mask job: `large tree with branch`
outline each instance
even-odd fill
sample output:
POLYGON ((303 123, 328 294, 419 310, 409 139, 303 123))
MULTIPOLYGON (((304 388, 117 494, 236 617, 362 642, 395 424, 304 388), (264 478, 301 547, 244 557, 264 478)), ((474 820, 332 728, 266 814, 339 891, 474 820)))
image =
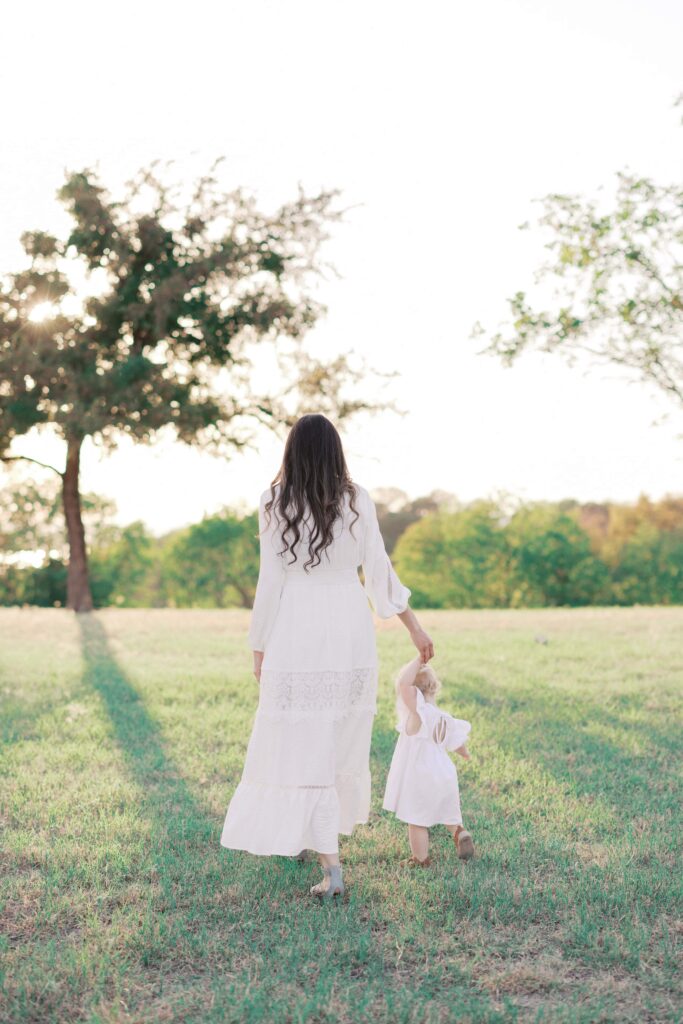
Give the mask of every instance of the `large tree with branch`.
MULTIPOLYGON (((510 321, 493 334, 484 351, 498 356, 509 366, 527 349, 561 354, 571 362, 582 353, 599 364, 623 367, 632 378, 650 384, 679 406, 683 406, 683 188, 678 185, 659 185, 650 179, 619 172, 611 203, 570 195, 547 195, 538 224, 551 234, 546 248, 551 255, 537 273, 536 283, 541 285, 539 301, 530 301, 522 290, 509 299, 510 321)), ((485 333, 480 325, 475 326, 475 337, 485 333)))
POLYGON ((280 431, 308 407, 343 420, 357 412, 380 407, 358 398, 345 397, 345 385, 356 383, 364 370, 347 354, 324 364, 305 350, 301 340, 323 311, 312 295, 312 278, 323 269, 319 253, 331 222, 340 217, 334 192, 298 196, 269 215, 260 211, 252 197, 240 190, 225 192, 219 187, 215 164, 184 197, 182 188, 165 184, 153 163, 128 182, 120 199, 114 199, 91 169, 69 175, 57 195, 73 221, 68 237, 61 239, 42 231, 25 232, 21 240, 27 256, 27 268, 6 276, 0 285, 0 458, 47 464, 17 452, 14 439, 47 428, 64 440, 64 466, 46 466, 59 474, 70 552, 68 587, 68 607, 81 611, 92 608, 79 479, 82 446, 86 437, 110 449, 123 436, 150 443, 162 429, 171 429, 178 440, 227 455, 252 444, 258 423, 280 431), (253 345, 272 341, 283 379, 277 393, 256 394, 252 385, 253 345))

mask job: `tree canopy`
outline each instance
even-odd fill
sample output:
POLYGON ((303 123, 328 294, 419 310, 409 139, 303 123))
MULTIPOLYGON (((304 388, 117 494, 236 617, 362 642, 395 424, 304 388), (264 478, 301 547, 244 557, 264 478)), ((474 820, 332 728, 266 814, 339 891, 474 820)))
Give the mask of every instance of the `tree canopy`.
MULTIPOLYGON (((536 274, 540 295, 530 300, 522 289, 509 299, 510 321, 492 335, 484 351, 500 357, 509 366, 527 349, 560 354, 571 362, 583 353, 599 364, 623 367, 634 379, 652 385, 678 407, 683 407, 683 186, 658 184, 649 178, 623 172, 617 175, 617 186, 612 200, 607 203, 575 195, 550 194, 542 201, 544 212, 537 223, 551 236, 546 245, 549 257, 536 274)), ((486 332, 477 324, 474 334, 479 337, 486 332)))
POLYGON ((0 458, 24 458, 10 448, 17 437, 42 428, 53 429, 65 441, 65 467, 52 467, 60 474, 70 547, 69 606, 82 610, 91 607, 79 488, 80 448, 85 437, 111 448, 122 435, 147 443, 168 427, 178 440, 227 455, 252 443, 258 423, 280 430, 312 407, 341 421, 361 410, 380 407, 344 387, 359 382, 364 372, 345 354, 324 363, 302 347, 301 340, 323 311, 312 295, 312 279, 321 272, 320 250, 331 224, 341 216, 334 191, 298 195, 268 215, 242 190, 223 192, 212 167, 183 198, 182 189, 164 183, 152 164, 128 183, 122 198, 114 198, 90 169, 69 175, 57 195, 71 217, 72 229, 63 240, 38 229, 21 236, 29 266, 5 277, 0 288, 0 458), (253 344, 275 342, 282 376, 278 387, 262 393, 253 382, 253 344))

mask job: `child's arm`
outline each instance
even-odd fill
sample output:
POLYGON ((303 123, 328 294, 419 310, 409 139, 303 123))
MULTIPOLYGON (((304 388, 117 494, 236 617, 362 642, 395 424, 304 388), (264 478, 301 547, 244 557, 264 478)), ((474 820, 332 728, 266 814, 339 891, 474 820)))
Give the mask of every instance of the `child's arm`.
POLYGON ((419 654, 400 671, 398 688, 401 696, 409 711, 405 730, 407 735, 415 735, 421 727, 421 720, 416 711, 417 695, 417 689, 414 682, 418 672, 423 663, 422 658, 419 654))

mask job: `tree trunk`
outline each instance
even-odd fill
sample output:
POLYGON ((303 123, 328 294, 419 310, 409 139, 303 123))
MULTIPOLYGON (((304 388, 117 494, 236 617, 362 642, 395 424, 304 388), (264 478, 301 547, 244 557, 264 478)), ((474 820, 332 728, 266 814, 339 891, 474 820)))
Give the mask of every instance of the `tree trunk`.
POLYGON ((67 589, 67 607, 78 612, 92 611, 93 603, 90 588, 84 530, 82 519, 79 484, 80 455, 82 438, 72 436, 68 441, 66 467, 63 477, 63 505, 66 522, 70 555, 69 559, 67 589))
POLYGON ((253 606, 253 603, 255 594, 253 589, 250 590, 244 587, 241 582, 231 577, 229 581, 236 589, 241 599, 241 607, 249 609, 253 606))

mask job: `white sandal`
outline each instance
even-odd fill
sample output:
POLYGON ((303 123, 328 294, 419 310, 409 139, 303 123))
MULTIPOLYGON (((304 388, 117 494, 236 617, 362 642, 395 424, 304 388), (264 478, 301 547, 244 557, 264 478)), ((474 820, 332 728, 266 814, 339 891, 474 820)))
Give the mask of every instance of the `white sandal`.
POLYGON ((340 865, 333 865, 329 867, 323 867, 324 878, 322 882, 318 883, 310 888, 310 894, 325 899, 343 895, 345 890, 342 874, 342 870, 340 865))

